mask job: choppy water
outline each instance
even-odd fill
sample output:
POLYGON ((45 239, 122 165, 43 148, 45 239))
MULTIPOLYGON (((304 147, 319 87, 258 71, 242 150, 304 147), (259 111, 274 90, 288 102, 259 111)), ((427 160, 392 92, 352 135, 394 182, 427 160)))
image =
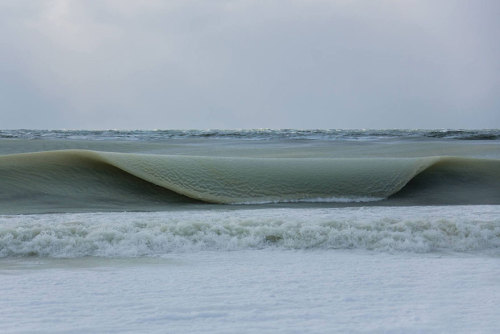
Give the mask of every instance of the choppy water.
POLYGON ((277 130, 265 129, 218 130, 220 129, 200 130, 193 129, 189 130, 41 130, 22 129, 18 130, 0 130, 0 138, 21 139, 73 139, 96 140, 126 140, 149 141, 162 141, 170 139, 191 138, 225 138, 255 140, 293 139, 328 140, 366 140, 387 139, 391 138, 400 140, 433 138, 463 140, 500 140, 500 130, 496 129, 472 130, 458 130, 440 129, 434 130, 416 129, 412 130, 404 129, 391 129, 383 130, 361 129, 346 130, 342 129, 316 130, 281 129, 277 130))

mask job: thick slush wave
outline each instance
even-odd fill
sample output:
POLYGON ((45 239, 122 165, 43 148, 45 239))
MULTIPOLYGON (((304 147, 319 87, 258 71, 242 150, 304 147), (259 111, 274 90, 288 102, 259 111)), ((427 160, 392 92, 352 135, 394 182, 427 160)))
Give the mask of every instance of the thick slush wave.
POLYGON ((322 202, 357 203, 384 199, 394 204, 500 204, 500 160, 444 157, 395 158, 239 158, 113 153, 79 150, 66 150, 12 155, 0 157, 0 212, 13 213, 45 212, 78 209, 148 210, 175 205, 198 203, 239 204, 264 203, 322 202))
POLYGON ((448 251, 458 252, 485 251, 493 255, 498 254, 500 247, 500 206, 448 206, 444 207, 393 207, 306 209, 271 209, 249 210, 155 212, 147 213, 92 213, 0 216, 0 257, 24 256, 65 257, 97 256, 118 257, 155 256, 174 252, 215 251, 226 251, 269 248, 288 249, 357 249, 394 252, 425 252, 448 251))

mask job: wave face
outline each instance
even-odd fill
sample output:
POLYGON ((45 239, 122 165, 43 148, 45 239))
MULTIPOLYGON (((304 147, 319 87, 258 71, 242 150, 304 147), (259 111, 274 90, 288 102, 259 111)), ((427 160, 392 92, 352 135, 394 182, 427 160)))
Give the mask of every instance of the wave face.
POLYGON ((239 158, 117 153, 77 150, 58 151, 0 156, 0 212, 8 213, 66 211, 91 209, 110 210, 152 210, 198 203, 237 204, 250 204, 303 202, 374 203, 382 202, 386 205, 447 204, 500 204, 500 160, 486 159, 442 157, 401 158, 239 158))
POLYGON ((0 216, 0 257, 25 256, 60 257, 100 256, 107 257, 128 257, 161 255, 174 252, 219 251, 269 248, 286 249, 357 249, 389 252, 396 251, 423 253, 430 252, 486 252, 497 255, 500 248, 500 206, 449 206, 445 207, 384 207, 309 209, 277 209, 163 212, 141 213, 95 213, 0 216))

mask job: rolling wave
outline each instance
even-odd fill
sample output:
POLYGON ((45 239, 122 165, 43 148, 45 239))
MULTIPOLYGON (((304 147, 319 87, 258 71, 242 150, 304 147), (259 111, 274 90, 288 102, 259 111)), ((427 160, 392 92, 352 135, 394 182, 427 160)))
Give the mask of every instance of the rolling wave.
POLYGON ((467 252, 485 252, 497 256, 500 248, 500 206, 437 206, 433 207, 383 207, 304 209, 211 210, 166 212, 112 213, 85 213, 0 216, 0 258, 26 256, 55 257, 78 257, 87 256, 120 257, 154 256, 180 252, 248 250, 265 248, 314 250, 319 249, 357 249, 378 251, 423 253, 440 251, 467 252))
POLYGON ((392 205, 443 204, 500 204, 500 160, 452 157, 386 158, 242 158, 136 154, 103 152, 83 150, 63 150, 0 156, 0 213, 18 213, 99 210, 154 210, 171 207, 204 203, 231 204, 310 202, 367 203, 392 205))

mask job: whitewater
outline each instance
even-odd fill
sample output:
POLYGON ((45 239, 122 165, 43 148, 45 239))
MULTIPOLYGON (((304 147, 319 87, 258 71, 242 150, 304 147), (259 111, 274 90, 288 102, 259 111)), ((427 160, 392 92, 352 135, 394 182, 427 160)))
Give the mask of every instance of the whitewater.
POLYGON ((495 332, 500 324, 500 130, 257 130, 136 130, 132 131, 32 130, 0 130, 0 331, 7 333, 102 332, 285 333, 379 332, 402 333, 495 332))

